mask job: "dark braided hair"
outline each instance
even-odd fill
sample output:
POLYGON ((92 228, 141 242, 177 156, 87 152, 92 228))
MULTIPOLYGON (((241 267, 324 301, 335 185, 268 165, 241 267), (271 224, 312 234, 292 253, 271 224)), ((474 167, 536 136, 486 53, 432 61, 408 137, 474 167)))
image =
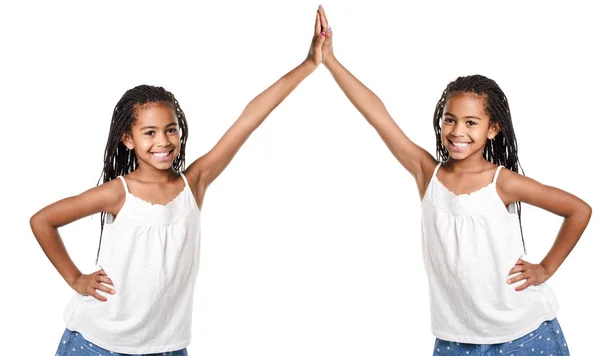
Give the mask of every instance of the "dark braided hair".
MULTIPOLYGON (((114 108, 110 129, 104 155, 104 166, 101 177, 98 182, 106 183, 120 176, 133 172, 139 166, 134 150, 129 150, 122 142, 122 135, 126 132, 130 134, 132 126, 135 122, 137 110, 148 104, 155 103, 165 105, 173 109, 176 115, 179 127, 181 131, 179 153, 173 163, 173 170, 178 171, 185 169, 185 148, 188 135, 188 128, 186 118, 173 94, 161 87, 141 85, 126 91, 114 108)), ((103 230, 106 218, 106 212, 101 212, 101 228, 100 239, 96 263, 98 262, 103 230)))
MULTIPOLYGON (((518 158, 518 148, 511 117, 508 101, 504 93, 494 80, 481 75, 473 75, 460 77, 448 84, 436 106, 433 119, 433 125, 436 136, 436 154, 438 161, 448 160, 449 154, 442 142, 441 133, 441 121, 444 107, 453 93, 473 93, 480 97, 484 100, 485 109, 490 118, 490 124, 497 124, 501 130, 492 140, 488 140, 483 151, 483 157, 491 163, 504 166, 514 172, 524 174, 523 170, 518 158)), ((516 208, 519 219, 524 250, 525 248, 521 218, 521 202, 516 202, 516 208)))

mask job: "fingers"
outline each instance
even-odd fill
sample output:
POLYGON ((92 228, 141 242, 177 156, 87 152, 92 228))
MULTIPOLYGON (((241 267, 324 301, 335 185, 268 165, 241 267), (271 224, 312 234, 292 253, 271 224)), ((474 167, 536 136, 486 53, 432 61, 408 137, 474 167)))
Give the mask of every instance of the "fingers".
POLYGON ((508 285, 509 284, 513 284, 524 279, 528 278, 530 276, 523 274, 525 273, 522 273, 518 275, 507 280, 508 285))
POLYGON ((86 289, 87 295, 91 296, 99 300, 104 302, 107 301, 106 297, 103 296, 98 293, 97 293, 96 289, 98 288, 94 288, 90 286, 86 289))
POLYGON ((521 291, 534 284, 531 281, 531 279, 527 279, 527 281, 521 285, 515 288, 516 291, 521 291))
POLYGON ((107 293, 111 294, 115 294, 115 290, 111 288, 110 288, 105 285, 101 283, 96 283, 94 286, 95 290, 100 290, 107 293))
POLYGON ((107 276, 99 276, 97 279, 98 282, 114 286, 114 284, 111 279, 107 276))
POLYGON ((536 266, 526 261, 519 259, 516 263, 514 267, 510 270, 509 275, 518 274, 506 280, 507 284, 512 284, 523 281, 525 282, 514 288, 517 291, 521 291, 527 288, 532 285, 537 285, 536 283, 539 279, 536 273, 536 266))
POLYGON ((329 47, 330 45, 331 47, 332 37, 332 30, 330 25, 329 24, 322 6, 319 6, 319 15, 321 22, 322 34, 325 34, 326 39, 324 45, 329 47))
POLYGON ((319 9, 319 14, 320 16, 322 29, 325 30, 329 29, 329 27, 328 22, 323 8, 320 4, 319 9))
POLYGON ((509 275, 516 274, 514 273, 524 272, 526 269, 525 265, 516 265, 510 270, 509 275))
POLYGON ((315 25, 315 29, 314 34, 315 36, 319 36, 321 34, 322 30, 321 22, 320 17, 319 11, 317 11, 315 25))
POLYGON ((90 286, 85 290, 89 295, 101 301, 107 301, 107 298, 97 292, 97 291, 101 291, 110 294, 115 294, 116 292, 115 290, 107 286, 108 285, 114 286, 113 281, 109 278, 104 270, 100 269, 94 273, 92 279, 91 277, 90 286))
POLYGON ((507 284, 512 284, 525 280, 525 282, 515 288, 515 291, 520 291, 525 289, 534 283, 532 281, 535 279, 528 273, 522 273, 518 275, 507 280, 507 284))

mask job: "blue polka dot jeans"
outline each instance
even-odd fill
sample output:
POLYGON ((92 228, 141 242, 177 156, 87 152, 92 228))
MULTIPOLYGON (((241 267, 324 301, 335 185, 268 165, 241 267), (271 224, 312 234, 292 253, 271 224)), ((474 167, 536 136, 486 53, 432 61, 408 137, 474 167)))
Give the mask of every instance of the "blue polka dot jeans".
POLYGON ((66 329, 62 337, 57 351, 55 355, 58 356, 159 356, 163 355, 170 356, 188 356, 186 349, 176 351, 143 355, 132 355, 113 352, 100 347, 86 340, 81 334, 66 329))
POLYGON ((505 343, 488 345, 468 344, 452 342, 436 339, 434 349, 433 356, 536 356, 568 356, 570 355, 564 335, 556 318, 552 320, 544 322, 538 329, 518 339, 505 343))

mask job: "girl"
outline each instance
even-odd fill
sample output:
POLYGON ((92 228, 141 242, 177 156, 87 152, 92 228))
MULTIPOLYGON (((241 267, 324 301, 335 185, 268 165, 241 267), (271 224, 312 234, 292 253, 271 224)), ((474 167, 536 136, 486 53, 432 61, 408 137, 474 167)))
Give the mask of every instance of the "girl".
POLYGON ((67 325, 56 355, 155 354, 186 355, 186 346, 190 343, 191 317, 194 285, 198 268, 200 221, 200 211, 207 187, 219 176, 248 137, 300 82, 316 69, 323 59, 321 50, 324 37, 317 12, 313 40, 307 59, 250 102, 239 118, 212 149, 185 169, 185 149, 188 132, 185 116, 174 96, 163 88, 144 85, 128 90, 115 107, 106 148, 102 184, 81 194, 58 201, 42 209, 31 218, 31 228, 42 249, 64 279, 77 293, 67 307, 64 317, 67 325), (67 253, 57 229, 72 222, 95 213, 101 213, 101 237, 97 260, 99 270, 90 274, 80 272, 67 253))
POLYGON ((587 225, 591 215, 591 207, 580 199, 562 190, 541 184, 520 174, 516 140, 506 96, 494 81, 479 75, 458 78, 447 86, 436 106, 433 121, 436 137, 437 159, 411 141, 395 123, 378 97, 346 70, 335 57, 332 50, 332 35, 324 11, 320 8, 322 27, 327 29, 323 50, 323 62, 350 101, 376 130, 396 158, 415 178, 421 199, 423 256, 429 284, 432 333, 436 336, 434 355, 520 355, 526 350, 528 354, 569 355, 567 345, 555 316, 557 309, 556 298, 545 283, 556 271, 574 247, 587 225), (530 263, 521 259, 525 251, 520 225, 520 202, 534 205, 564 217, 564 222, 551 249, 540 263, 530 263))

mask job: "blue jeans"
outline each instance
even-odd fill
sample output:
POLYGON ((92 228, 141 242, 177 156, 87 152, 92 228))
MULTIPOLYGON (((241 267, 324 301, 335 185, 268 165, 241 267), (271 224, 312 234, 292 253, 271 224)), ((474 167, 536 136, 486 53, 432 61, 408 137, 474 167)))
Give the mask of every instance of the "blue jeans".
POLYGON ((556 318, 552 320, 542 323, 538 329, 524 336, 513 341, 499 344, 486 345, 457 343, 436 339, 433 354, 435 356, 521 356, 570 356, 564 335, 556 318))
POLYGON ((113 352, 102 348, 86 340, 82 335, 77 332, 72 331, 68 329, 65 329, 55 356, 159 356, 163 355, 172 356, 188 356, 187 352, 185 348, 181 350, 169 352, 143 355, 132 355, 113 352))

